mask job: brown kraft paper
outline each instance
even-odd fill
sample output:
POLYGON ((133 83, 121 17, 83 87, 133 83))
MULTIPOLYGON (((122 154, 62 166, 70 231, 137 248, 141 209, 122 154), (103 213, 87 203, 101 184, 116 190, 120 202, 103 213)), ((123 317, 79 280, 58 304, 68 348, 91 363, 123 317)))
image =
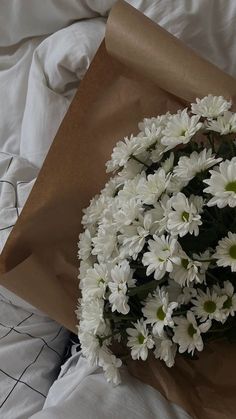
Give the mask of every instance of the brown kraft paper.
MULTIPOLYGON (((169 111, 174 112, 187 102, 211 93, 234 99, 236 91, 236 81, 197 55, 178 40, 123 1, 118 1, 113 8, 108 19, 106 38, 102 43, 60 127, 31 193, 0 257, 0 283, 7 288, 46 313, 72 331, 76 332, 75 310, 78 296, 77 267, 77 243, 81 225, 82 209, 88 205, 91 198, 102 189, 108 177, 105 171, 105 165, 116 142, 129 134, 137 132, 137 123, 145 117, 149 117, 169 111)), ((171 401, 178 403, 195 419, 235 419, 236 404, 234 396, 236 385, 234 381, 235 364, 234 357, 235 346, 223 342, 209 346, 201 355, 199 361, 191 361, 178 357, 175 368, 169 369, 159 362, 150 358, 147 363, 131 362, 128 367, 135 376, 159 390, 171 401)))

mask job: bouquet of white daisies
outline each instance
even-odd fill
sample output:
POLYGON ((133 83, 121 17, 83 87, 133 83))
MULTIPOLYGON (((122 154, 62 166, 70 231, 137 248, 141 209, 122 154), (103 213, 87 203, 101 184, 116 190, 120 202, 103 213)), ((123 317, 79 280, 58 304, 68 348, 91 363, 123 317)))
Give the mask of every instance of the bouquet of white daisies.
POLYGON ((79 323, 79 337, 83 354, 91 363, 103 367, 107 380, 116 384, 120 382, 119 367, 127 356, 145 361, 150 351, 170 367, 174 365, 176 354, 195 357, 209 339, 226 338, 233 340, 236 335, 235 321, 236 299, 236 148, 234 140, 236 129, 236 114, 230 111, 231 103, 223 98, 209 95, 183 110, 151 118, 145 118, 139 125, 139 133, 117 143, 107 164, 107 172, 115 173, 99 195, 93 198, 82 219, 84 230, 80 235, 79 245, 81 298, 77 312, 79 323), (122 356, 118 357, 115 342, 122 346, 122 356))

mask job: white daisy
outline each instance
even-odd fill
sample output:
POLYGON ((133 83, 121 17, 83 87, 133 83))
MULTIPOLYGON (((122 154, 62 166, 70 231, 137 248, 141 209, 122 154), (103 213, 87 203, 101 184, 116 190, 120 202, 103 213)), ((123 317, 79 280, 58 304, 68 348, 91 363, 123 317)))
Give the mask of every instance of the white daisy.
POLYGON ((197 261, 192 260, 185 254, 181 252, 179 255, 180 259, 179 263, 173 265, 173 269, 170 273, 170 278, 177 282, 181 287, 186 286, 190 286, 190 284, 194 282, 197 283, 201 283, 205 280, 205 275, 202 271, 202 263, 197 261))
POLYGON ((89 332, 85 330, 86 331, 79 331, 78 335, 80 342, 82 353, 84 356, 92 366, 97 365, 99 357, 99 353, 101 349, 98 335, 95 334, 91 332, 89 332))
POLYGON ((134 153, 134 155, 148 151, 155 147, 156 144, 160 138, 160 133, 161 135, 162 128, 154 123, 150 126, 145 126, 144 131, 139 134, 136 139, 137 141, 137 148, 134 153))
POLYGON ((171 116, 171 117, 167 123, 166 127, 163 131, 163 136, 160 142, 164 145, 167 146, 165 151, 169 150, 175 147, 180 144, 187 144, 196 133, 196 132, 200 130, 202 126, 202 122, 199 122, 200 116, 195 115, 190 117, 187 112, 187 108, 182 111, 180 111, 176 114, 171 116))
POLYGON ((80 233, 79 238, 78 249, 79 247, 78 255, 81 260, 85 261, 91 256, 92 244, 92 240, 90 232, 87 228, 83 233, 80 233))
POLYGON ((107 350, 100 351, 98 364, 103 368, 105 377, 107 381, 113 383, 111 384, 117 385, 121 383, 121 379, 120 375, 119 370, 122 364, 122 361, 113 354, 110 350, 106 349, 107 350))
MULTIPOLYGON (((130 159, 126 164, 124 168, 120 171, 119 171, 118 175, 120 179, 120 182, 124 183, 126 181, 130 179, 134 179, 135 177, 136 176, 142 172, 144 167, 144 164, 141 163, 136 161, 137 160, 130 159)), ((144 162, 142 163, 146 163, 145 161, 141 160, 139 160, 144 162)))
POLYGON ((95 299, 87 300, 81 300, 81 318, 80 325, 82 329, 95 334, 103 333, 106 327, 106 323, 105 323, 103 311, 104 311, 104 300, 101 298, 93 298, 95 299))
POLYGON ((193 313, 189 310, 187 313, 187 318, 183 316, 177 317, 175 319, 176 326, 174 330, 173 342, 177 343, 179 346, 179 352, 182 353, 186 352, 193 354, 195 350, 202 351, 204 346, 201 334, 207 332, 211 326, 211 321, 208 321, 200 325, 198 325, 193 313))
POLYGON ((154 272, 154 279, 160 280, 164 276, 166 272, 171 272, 173 269, 173 264, 179 262, 178 251, 178 244, 176 239, 169 236, 162 235, 161 237, 154 235, 153 238, 155 240, 148 240, 149 252, 144 253, 142 261, 143 265, 147 267, 146 274, 149 275, 154 272))
POLYGON ((174 154, 175 153, 171 152, 169 157, 161 163, 162 170, 163 168, 165 172, 167 175, 171 170, 172 172, 174 161, 174 154))
POLYGON ((120 201, 121 205, 121 207, 117 212, 113 213, 114 221, 116 226, 118 230, 120 230, 122 226, 127 226, 131 224, 135 219, 139 219, 139 217, 143 211, 143 209, 140 203, 139 205, 137 201, 134 197, 128 201, 120 201))
POLYGON ((161 336, 155 336, 154 340, 155 346, 154 355, 156 359, 159 359, 164 361, 167 366, 167 367, 171 368, 174 364, 175 362, 175 358, 177 350, 177 346, 176 344, 172 342, 172 340, 167 337, 166 333, 165 333, 161 336))
POLYGON ((151 214, 147 213, 142 217, 140 216, 138 221, 134 221, 132 225, 125 227, 121 228, 122 233, 118 237, 119 242, 121 243, 120 252, 122 257, 126 257, 131 256, 135 261, 138 255, 141 251, 146 243, 146 239, 150 234, 150 230, 152 223, 152 218, 151 214))
POLYGON ((182 237, 187 234, 194 234, 196 237, 199 233, 199 227, 202 223, 200 214, 201 210, 202 212, 203 200, 200 196, 197 202, 195 197, 193 196, 188 199, 181 191, 174 196, 170 199, 171 203, 172 211, 170 211, 168 215, 167 226, 168 230, 174 235, 178 235, 182 237), (194 205, 195 202, 198 205, 194 205))
POLYGON ((98 229, 97 237, 93 237, 92 241, 93 245, 92 254, 97 256, 98 259, 100 263, 102 263, 110 259, 112 259, 118 254, 117 245, 117 240, 116 229, 111 227, 112 226, 105 227, 101 224, 98 229))
POLYGON ((128 340, 127 345, 131 350, 131 355, 132 359, 136 360, 137 359, 141 359, 144 361, 147 359, 148 355, 148 350, 153 348, 154 344, 153 338, 152 337, 147 329, 146 324, 142 318, 135 323, 134 324, 134 328, 127 328, 126 331, 128 336, 128 340))
POLYGON ((109 265, 107 264, 99 264, 95 263, 93 267, 88 269, 85 276, 80 282, 80 287, 84 300, 91 298, 104 298, 107 285, 110 278, 110 270, 108 269, 109 265))
POLYGON ((177 299, 177 301, 179 304, 183 304, 185 305, 189 304, 191 300, 197 296, 197 292, 196 288, 187 286, 187 287, 182 288, 182 292, 177 299))
POLYGON ((97 195, 90 201, 90 205, 84 211, 83 209, 84 214, 82 218, 82 223, 83 225, 87 225, 94 224, 98 222, 102 216, 104 210, 107 206, 108 202, 110 202, 111 198, 101 195, 97 195))
POLYGON ((210 94, 209 95, 201 99, 197 98, 196 103, 192 103, 191 106, 192 113, 205 117, 210 118, 215 118, 220 115, 222 114, 230 108, 233 102, 225 100, 222 96, 214 96, 210 94))
POLYGON ((227 237, 226 237, 222 239, 218 242, 218 246, 216 247, 216 251, 213 255, 212 257, 217 259, 216 263, 219 266, 227 267, 228 266, 230 267, 232 272, 236 272, 236 234, 231 232, 229 232, 227 237))
POLYGON ((169 302, 168 293, 163 289, 159 289, 151 295, 149 295, 145 302, 145 306, 142 309, 143 314, 146 319, 146 323, 152 325, 153 327, 152 333, 159 336, 163 334, 164 328, 166 326, 173 327, 174 323, 172 319, 173 310, 177 308, 179 303, 173 302, 169 302))
POLYGON ((236 309, 236 294, 233 286, 231 282, 229 281, 225 281, 224 284, 224 286, 222 290, 222 295, 226 295, 227 297, 227 298, 223 305, 223 312, 226 316, 226 317, 230 315, 233 316, 235 315, 236 309))
POLYGON ((152 220, 152 222, 150 228, 150 233, 151 235, 164 233, 167 227, 167 222, 169 211, 171 210, 170 199, 168 195, 164 194, 163 194, 161 198, 154 204, 154 208, 148 211, 149 212, 146 213, 151 214, 152 220))
POLYGON ((119 141, 114 148, 112 152, 111 159, 106 164, 107 170, 105 171, 109 172, 114 171, 122 167, 127 163, 131 156, 134 152, 136 150, 137 146, 136 138, 135 138, 132 134, 130 138, 126 137, 125 136, 124 141, 119 141))
POLYGON ((222 158, 216 158, 212 153, 211 149, 204 149, 199 153, 195 152, 197 151, 192 152, 189 157, 185 156, 180 156, 177 166, 176 165, 173 172, 175 177, 177 177, 184 181, 189 181, 194 178, 197 174, 202 172, 222 161, 222 158))
POLYGON ((170 179, 170 174, 166 175, 165 171, 161 168, 155 174, 151 174, 147 176, 147 179, 146 179, 142 177, 139 182, 137 187, 138 195, 142 202, 146 204, 152 205, 156 203, 158 199, 165 190, 168 184, 170 179))
POLYGON ((130 268, 128 261, 124 260, 115 266, 111 269, 111 281, 107 283, 111 293, 109 297, 109 301, 112 306, 111 308, 112 312, 116 311, 125 315, 129 312, 130 308, 128 304, 128 297, 127 293, 128 287, 134 286, 135 282, 134 278, 132 276, 133 272, 130 268))
POLYGON ((220 135, 225 135, 236 132, 236 114, 229 111, 225 111, 223 115, 219 116, 218 116, 216 120, 213 120, 207 121, 206 125, 207 130, 214 131, 220 133, 220 135))
POLYGON ((145 172, 141 172, 143 173, 136 175, 133 179, 129 179, 125 181, 123 188, 118 192, 118 196, 122 201, 127 202, 132 199, 137 200, 138 190, 138 185, 141 178, 146 178, 145 172))
POLYGON ((203 322, 207 320, 207 319, 214 320, 222 322, 224 319, 224 315, 222 311, 223 305, 227 298, 226 296, 219 296, 214 290, 210 291, 209 287, 205 292, 198 288, 198 294, 195 299, 191 300, 194 306, 192 309, 196 316, 203 322))
POLYGON ((212 197, 206 205, 211 206, 217 205, 220 209, 226 206, 235 207, 236 205, 236 157, 234 157, 230 160, 226 160, 220 163, 220 165, 213 170, 210 170, 211 176, 209 179, 205 179, 203 182, 210 186, 206 187, 203 192, 213 195, 213 199, 212 197))
POLYGON ((144 118, 143 121, 138 124, 140 131, 145 131, 145 128, 151 128, 153 124, 157 127, 160 127, 164 128, 169 119, 171 115, 170 112, 167 112, 167 113, 163 115, 159 115, 156 117, 148 118, 144 118))

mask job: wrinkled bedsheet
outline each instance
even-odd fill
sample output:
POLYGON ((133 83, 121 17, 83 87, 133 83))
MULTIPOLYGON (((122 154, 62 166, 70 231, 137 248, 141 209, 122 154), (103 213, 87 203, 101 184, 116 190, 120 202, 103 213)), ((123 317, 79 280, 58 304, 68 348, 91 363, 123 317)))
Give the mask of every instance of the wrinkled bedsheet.
MULTIPOLYGON (((24 205, 59 126, 79 85, 104 35, 107 15, 115 0, 45 0, 41 2, 34 0, 2 0, 0 6, 0 220, 0 248, 2 248, 24 205)), ((57 376, 68 339, 68 332, 42 313, 4 288, 0 286, 0 417, 6 419, 45 418, 120 418, 127 414, 131 418, 188 419, 187 414, 177 407, 166 402, 157 391, 129 377, 124 370, 125 383, 118 390, 107 385, 99 369, 89 367, 84 359, 77 354, 64 366, 57 381, 51 386, 57 376), (45 402, 45 409, 39 413, 43 407, 45 402)), ((149 0, 131 0, 129 2, 185 42, 202 55, 232 75, 236 77, 236 4, 234 0, 191 0, 149 0)))

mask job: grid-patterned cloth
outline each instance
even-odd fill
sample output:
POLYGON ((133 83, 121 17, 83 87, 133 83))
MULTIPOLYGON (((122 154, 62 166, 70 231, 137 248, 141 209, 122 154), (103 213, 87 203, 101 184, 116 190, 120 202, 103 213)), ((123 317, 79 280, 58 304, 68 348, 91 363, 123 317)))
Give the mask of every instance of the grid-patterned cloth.
MULTIPOLYGON (((0 286, 0 419, 26 419, 36 412, 42 409, 46 397, 49 389, 58 374, 62 359, 68 339, 68 332, 52 320, 26 302, 0 286)), ((37 175, 38 170, 25 160, 7 153, 0 152, 0 250, 2 249, 9 234, 17 219, 37 175)))

